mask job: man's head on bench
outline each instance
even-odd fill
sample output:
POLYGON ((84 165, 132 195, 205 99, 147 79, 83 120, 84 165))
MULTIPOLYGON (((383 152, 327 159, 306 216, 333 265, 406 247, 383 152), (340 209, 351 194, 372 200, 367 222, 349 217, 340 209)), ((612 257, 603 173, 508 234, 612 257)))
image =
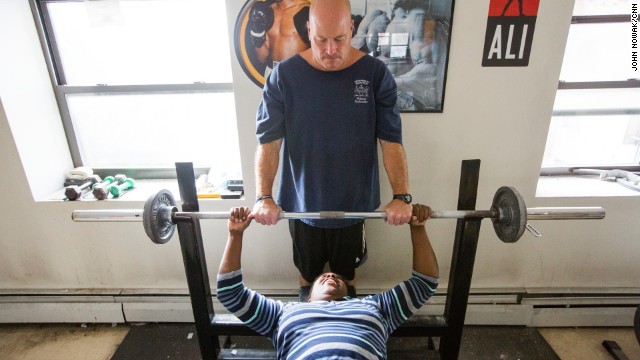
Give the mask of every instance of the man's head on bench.
POLYGON ((314 282, 310 291, 308 301, 316 301, 320 300, 329 301, 335 300, 344 297, 348 295, 348 290, 346 282, 342 276, 331 272, 327 272, 318 276, 314 282))

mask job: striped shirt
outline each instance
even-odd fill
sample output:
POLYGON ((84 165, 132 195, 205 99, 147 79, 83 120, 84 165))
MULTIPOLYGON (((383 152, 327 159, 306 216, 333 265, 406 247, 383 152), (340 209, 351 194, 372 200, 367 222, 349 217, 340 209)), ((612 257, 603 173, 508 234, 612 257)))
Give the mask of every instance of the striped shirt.
POLYGON ((386 359, 386 343, 389 335, 422 306, 435 292, 438 280, 414 271, 411 278, 382 293, 365 297, 361 299, 342 298, 346 301, 316 301, 308 303, 285 302, 269 299, 258 293, 245 287, 243 283, 241 269, 232 272, 219 274, 217 296, 221 303, 249 327, 259 333, 270 338, 276 350, 278 359, 386 359))

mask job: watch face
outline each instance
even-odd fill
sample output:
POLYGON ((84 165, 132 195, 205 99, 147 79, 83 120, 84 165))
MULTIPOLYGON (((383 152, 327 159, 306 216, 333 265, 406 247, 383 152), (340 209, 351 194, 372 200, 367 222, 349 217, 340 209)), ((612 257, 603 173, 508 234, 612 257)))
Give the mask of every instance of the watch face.
POLYGON ((399 194, 394 196, 394 199, 398 199, 403 201, 408 204, 410 204, 412 201, 412 196, 409 194, 399 194))

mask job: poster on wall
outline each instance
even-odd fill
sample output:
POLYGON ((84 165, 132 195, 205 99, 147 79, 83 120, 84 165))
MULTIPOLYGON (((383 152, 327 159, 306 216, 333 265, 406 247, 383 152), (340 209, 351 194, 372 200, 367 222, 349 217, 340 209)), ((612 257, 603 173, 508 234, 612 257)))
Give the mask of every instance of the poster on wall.
POLYGON ((486 31, 482 63, 482 67, 524 67, 528 66, 538 9, 540 0, 490 0, 488 21, 486 31))
MULTIPOLYGON (((395 78, 398 88, 398 106, 401 112, 442 112, 443 107, 453 7, 453 0, 351 0, 352 16, 354 23, 352 46, 384 62, 395 78)), ((269 73, 275 64, 310 47, 306 28, 310 0, 248 0, 240 11, 235 25, 234 40, 236 55, 245 74, 257 85, 262 87, 269 73)))

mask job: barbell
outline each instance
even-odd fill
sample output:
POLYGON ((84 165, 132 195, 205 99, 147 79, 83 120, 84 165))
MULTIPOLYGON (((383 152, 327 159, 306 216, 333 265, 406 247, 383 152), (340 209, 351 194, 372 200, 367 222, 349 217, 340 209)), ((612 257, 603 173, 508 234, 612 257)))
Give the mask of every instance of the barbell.
MULTIPOLYGON (((527 220, 603 219, 605 215, 604 209, 600 207, 566 207, 526 208, 523 198, 514 187, 503 186, 498 189, 494 196, 491 210, 432 211, 431 218, 437 219, 446 218, 491 218, 497 236, 504 242, 510 243, 518 241, 528 226, 527 220)), ((163 244, 169 241, 175 231, 175 224, 180 221, 188 221, 192 219, 229 219, 229 212, 179 212, 174 198, 170 191, 163 189, 148 198, 142 210, 77 210, 72 212, 72 220, 76 222, 121 222, 142 221, 145 232, 154 243, 163 244)), ((278 219, 386 219, 386 212, 357 212, 322 211, 318 212, 280 212, 278 219)))

